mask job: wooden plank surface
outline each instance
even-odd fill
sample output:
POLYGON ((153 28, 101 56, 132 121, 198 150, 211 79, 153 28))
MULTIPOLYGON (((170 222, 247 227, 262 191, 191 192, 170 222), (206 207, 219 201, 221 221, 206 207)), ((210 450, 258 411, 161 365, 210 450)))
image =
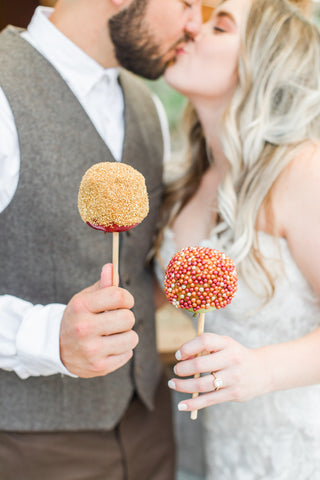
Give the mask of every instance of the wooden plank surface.
POLYGON ((157 347, 164 365, 171 365, 177 362, 174 355, 181 345, 195 337, 196 333, 193 324, 192 318, 168 304, 168 305, 157 311, 156 317, 157 347))

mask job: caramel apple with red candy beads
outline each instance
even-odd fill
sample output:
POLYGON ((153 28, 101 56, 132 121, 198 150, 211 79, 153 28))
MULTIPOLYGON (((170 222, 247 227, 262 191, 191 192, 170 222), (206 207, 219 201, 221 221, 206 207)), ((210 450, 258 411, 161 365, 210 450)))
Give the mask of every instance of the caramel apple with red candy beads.
MULTIPOLYGON (((221 251, 215 249, 204 247, 187 247, 174 255, 171 259, 166 269, 164 286, 166 295, 170 303, 177 308, 186 310, 195 314, 199 314, 198 323, 197 335, 201 335, 204 330, 205 312, 211 310, 225 308, 232 300, 237 289, 237 283, 238 279, 236 267, 231 259, 221 251)), ((191 419, 197 419, 197 410, 191 412, 191 419)), ((198 394, 197 392, 193 394, 193 398, 197 398, 198 394)), ((193 378, 199 378, 200 374, 196 374, 193 378)))
POLYGON ((172 304, 178 308, 182 308, 194 313, 204 313, 210 310, 223 308, 230 303, 237 289, 237 272, 232 260, 219 250, 203 247, 188 247, 176 253, 170 261, 167 267, 165 277, 165 292, 168 299, 172 304))

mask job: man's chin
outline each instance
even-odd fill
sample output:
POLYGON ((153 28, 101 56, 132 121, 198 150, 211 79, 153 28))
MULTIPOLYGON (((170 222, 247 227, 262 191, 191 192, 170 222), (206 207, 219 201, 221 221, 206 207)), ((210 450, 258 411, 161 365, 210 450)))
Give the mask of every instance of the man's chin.
POLYGON ((151 80, 156 80, 161 77, 164 73, 168 65, 169 64, 164 64, 160 65, 148 66, 147 64, 141 65, 125 64, 125 62, 122 62, 122 66, 133 73, 146 79, 151 80))
POLYGON ((145 78, 152 80, 156 80, 165 74, 166 69, 175 63, 175 58, 171 58, 170 60, 160 62, 159 61, 158 67, 153 69, 149 71, 149 75, 145 75, 145 78))

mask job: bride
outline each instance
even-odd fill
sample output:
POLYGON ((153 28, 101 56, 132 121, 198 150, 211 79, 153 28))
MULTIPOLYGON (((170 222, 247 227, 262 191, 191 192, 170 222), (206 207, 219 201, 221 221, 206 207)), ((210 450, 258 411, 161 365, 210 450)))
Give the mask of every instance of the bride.
POLYGON ((320 279, 320 38, 316 27, 302 16, 298 10, 285 0, 228 0, 220 2, 198 38, 178 51, 178 60, 165 72, 166 81, 189 99, 189 161, 181 177, 168 186, 164 201, 162 224, 156 246, 159 262, 165 266, 176 251, 188 246, 201 245, 223 250, 235 261, 239 275, 239 288, 234 300, 227 308, 206 314, 206 333, 181 346, 176 355, 175 377, 168 382, 171 388, 187 394, 177 407, 186 412, 206 407, 204 416, 207 474, 209 480, 318 480, 320 473, 320 279), (191 392, 200 392, 198 398, 191 399, 191 392), (204 375, 197 379, 192 376, 199 372, 204 375), (195 357, 204 350, 208 355, 195 357))

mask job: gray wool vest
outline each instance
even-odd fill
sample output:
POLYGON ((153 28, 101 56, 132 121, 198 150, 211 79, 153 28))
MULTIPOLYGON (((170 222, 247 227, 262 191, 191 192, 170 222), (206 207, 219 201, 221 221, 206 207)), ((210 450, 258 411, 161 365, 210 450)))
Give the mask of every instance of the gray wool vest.
MULTIPOLYGON (((12 109, 18 133, 21 159, 19 183, 13 200, 0 216, 0 293, 14 295, 36 304, 67 303, 74 294, 98 280, 103 263, 111 262, 112 236, 92 230, 82 222, 77 209, 78 188, 83 174, 92 164, 104 161, 115 161, 111 153, 97 132, 77 99, 52 65, 21 37, 17 29, 9 27, 0 34, 0 82, 12 109)), ((0 430, 63 430, 110 429, 117 423, 127 407, 135 390, 148 408, 152 409, 154 392, 159 379, 161 368, 156 348, 155 338, 152 272, 145 259, 152 243, 162 192, 162 140, 157 113, 147 88, 136 77, 123 70, 119 76, 125 99, 125 134, 123 161, 137 169, 145 176, 150 202, 150 213, 142 223, 131 231, 120 234, 120 269, 121 285, 132 293, 135 299, 134 313, 140 341, 130 362, 120 369, 102 378, 82 379, 59 375, 44 377, 32 377, 22 381, 14 372, 0 371, 0 430)))

